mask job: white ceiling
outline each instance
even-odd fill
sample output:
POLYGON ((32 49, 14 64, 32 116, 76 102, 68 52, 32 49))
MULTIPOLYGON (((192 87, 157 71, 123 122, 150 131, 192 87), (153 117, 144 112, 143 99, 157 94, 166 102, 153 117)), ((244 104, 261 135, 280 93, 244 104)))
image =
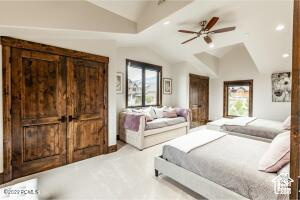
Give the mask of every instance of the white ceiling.
POLYGON ((137 22, 138 19, 142 12, 145 8, 149 2, 150 1, 140 0, 115 0, 111 1, 105 0, 87 0, 87 1, 103 8, 117 14, 130 20, 133 21, 137 22))
MULTIPOLYGON (((1 29, 1 20, 0 21, 0 33, 19 36, 44 37, 85 39, 112 40, 116 41, 118 46, 146 46, 156 52, 171 64, 182 62, 187 62, 191 65, 205 71, 210 75, 216 76, 218 69, 201 60, 200 53, 206 53, 214 56, 220 58, 232 49, 237 44, 243 43, 261 73, 266 73, 291 69, 291 56, 285 59, 281 57, 283 53, 292 53, 292 15, 293 1, 287 0, 267 0, 253 1, 241 0, 237 1, 225 0, 212 1, 208 0, 195 0, 176 7, 168 4, 162 4, 159 9, 165 9, 160 10, 152 5, 151 12, 154 17, 161 16, 152 21, 145 30, 131 34, 117 33, 110 30, 106 31, 92 31, 85 29, 83 23, 79 30, 63 29, 44 28, 48 24, 43 24, 43 29, 36 27, 22 26, 20 25, 12 27, 6 24, 1 29), (227 33, 217 34, 213 36, 215 46, 213 50, 200 38, 184 45, 179 44, 183 41, 188 39, 193 36, 177 32, 178 29, 187 29, 197 31, 200 29, 198 22, 209 19, 213 16, 219 16, 220 19, 214 29, 230 26, 236 26, 237 30, 227 33), (285 24, 285 29, 280 32, 275 31, 275 27, 279 24, 285 24), (170 24, 166 26, 162 23, 168 20, 170 24), (165 10, 165 15, 160 14, 165 10)), ((135 22, 138 27, 141 17, 140 12, 145 13, 150 7, 149 2, 142 1, 99 1, 96 6, 104 8, 121 16, 129 19, 135 22)), ((34 12, 29 13, 27 12, 24 18, 30 14, 30 21, 35 20, 34 12)), ((1 14, 1 5, 0 8, 0 18, 5 21, 1 14)), ((114 20, 108 22, 114 24, 114 20)))

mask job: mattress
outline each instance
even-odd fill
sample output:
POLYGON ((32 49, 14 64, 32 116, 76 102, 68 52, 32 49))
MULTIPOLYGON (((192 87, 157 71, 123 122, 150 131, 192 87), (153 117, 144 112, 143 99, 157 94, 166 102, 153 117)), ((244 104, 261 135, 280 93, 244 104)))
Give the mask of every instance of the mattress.
POLYGON ((269 143, 264 142, 231 135, 227 135, 217 140, 195 149, 188 153, 187 154, 169 145, 165 145, 163 148, 163 152, 162 157, 170 162, 175 164, 199 175, 247 198, 256 200, 275 199, 288 199, 288 196, 277 196, 274 192, 274 186, 272 180, 278 175, 275 173, 266 173, 257 170, 259 160, 269 147, 269 143))
POLYGON ((281 122, 269 120, 261 119, 257 119, 245 126, 227 125, 223 125, 222 128, 224 131, 241 133, 244 134, 252 136, 265 138, 268 139, 273 139, 279 134, 285 131, 283 127, 283 123, 281 122))
POLYGON ((174 118, 162 118, 156 119, 152 121, 146 123, 145 130, 150 130, 154 129, 161 128, 168 126, 170 126, 186 122, 186 119, 183 117, 178 117, 174 118))

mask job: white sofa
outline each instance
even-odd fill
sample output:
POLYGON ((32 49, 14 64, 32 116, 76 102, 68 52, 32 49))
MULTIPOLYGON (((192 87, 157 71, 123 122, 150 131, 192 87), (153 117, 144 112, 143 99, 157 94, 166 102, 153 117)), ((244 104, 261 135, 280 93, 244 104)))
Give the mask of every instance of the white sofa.
POLYGON ((191 117, 187 116, 185 121, 183 122, 172 125, 165 126, 160 128, 151 129, 147 130, 147 126, 145 118, 145 116, 141 116, 140 121, 139 127, 138 131, 129 130, 124 128, 124 123, 125 117, 127 113, 125 112, 121 112, 120 114, 119 127, 119 132, 120 140, 121 140, 139 149, 140 150, 142 150, 146 148, 175 138, 184 135, 188 133, 190 126, 190 118, 191 117))

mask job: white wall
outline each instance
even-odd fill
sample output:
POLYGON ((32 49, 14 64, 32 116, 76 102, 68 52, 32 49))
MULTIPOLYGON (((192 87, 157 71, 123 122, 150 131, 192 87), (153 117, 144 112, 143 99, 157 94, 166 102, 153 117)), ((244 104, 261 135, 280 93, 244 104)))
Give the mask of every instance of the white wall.
POLYGON ((243 45, 240 45, 220 59, 219 64, 219 79, 210 79, 210 108, 209 106, 210 114, 210 119, 214 120, 219 118, 223 116, 223 81, 240 80, 253 79, 254 83, 253 88, 253 116, 260 118, 283 121, 290 113, 290 103, 284 103, 272 102, 271 74, 260 74, 257 69, 248 52, 243 45))
POLYGON ((136 33, 137 27, 136 23, 102 8, 85 1, 0 1, 0 25, 13 26, 62 29, 105 32, 128 33, 136 33))
POLYGON ((181 62, 173 66, 172 71, 173 69, 174 78, 173 82, 174 98, 174 105, 178 107, 187 108, 189 107, 189 74, 194 74, 206 76, 205 72, 200 71, 190 64, 186 62, 181 62))

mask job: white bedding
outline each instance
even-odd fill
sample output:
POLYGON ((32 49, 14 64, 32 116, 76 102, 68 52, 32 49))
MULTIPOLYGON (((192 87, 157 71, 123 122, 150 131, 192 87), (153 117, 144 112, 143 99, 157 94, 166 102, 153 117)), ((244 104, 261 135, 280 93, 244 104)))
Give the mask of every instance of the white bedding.
POLYGON ((220 138, 226 135, 227 135, 227 133, 213 130, 203 129, 202 130, 196 131, 180 137, 172 140, 166 143, 165 144, 176 148, 183 152, 187 153, 194 149, 204 145, 220 138))
POLYGON ((235 118, 223 118, 207 123, 208 126, 212 126, 221 127, 224 125, 232 125, 241 126, 245 126, 254 121, 258 118, 254 117, 237 117, 235 118))
POLYGON ((249 124, 251 122, 257 119, 255 118, 257 117, 237 117, 230 120, 226 121, 225 121, 224 125, 230 125, 241 126, 245 126, 249 124))

